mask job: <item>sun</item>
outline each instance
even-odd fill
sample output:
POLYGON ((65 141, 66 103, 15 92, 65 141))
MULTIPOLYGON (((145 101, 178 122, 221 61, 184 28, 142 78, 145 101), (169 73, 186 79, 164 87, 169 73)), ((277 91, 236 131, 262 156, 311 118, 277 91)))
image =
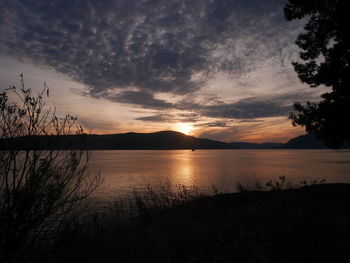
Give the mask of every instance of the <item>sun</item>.
POLYGON ((191 124, 187 123, 177 123, 176 126, 176 130, 187 135, 189 135, 191 132, 193 128, 193 126, 191 124))

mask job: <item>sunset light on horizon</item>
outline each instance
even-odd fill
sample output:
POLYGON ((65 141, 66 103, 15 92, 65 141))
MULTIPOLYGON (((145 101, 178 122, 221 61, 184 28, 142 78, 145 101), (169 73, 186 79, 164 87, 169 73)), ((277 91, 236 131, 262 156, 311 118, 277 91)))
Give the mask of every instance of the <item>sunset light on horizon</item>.
POLYGON ((176 128, 175 130, 187 135, 190 135, 192 131, 193 127, 194 126, 190 123, 178 123, 176 124, 176 128))

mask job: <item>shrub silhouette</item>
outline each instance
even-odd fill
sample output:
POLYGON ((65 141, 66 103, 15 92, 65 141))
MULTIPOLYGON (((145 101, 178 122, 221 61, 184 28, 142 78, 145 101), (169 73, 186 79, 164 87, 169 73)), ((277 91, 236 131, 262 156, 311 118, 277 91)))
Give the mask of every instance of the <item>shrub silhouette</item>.
POLYGON ((21 75, 21 88, 12 86, 0 95, 0 216, 0 257, 2 262, 15 262, 29 260, 39 244, 45 241, 47 247, 51 244, 53 235, 77 213, 81 211, 83 201, 98 185, 101 181, 101 175, 90 176, 86 172, 90 156, 90 152, 84 147, 84 133, 75 116, 66 115, 62 118, 58 117, 55 111, 45 106, 44 97, 49 95, 49 90, 44 84, 44 89, 34 97, 31 89, 25 87, 22 73, 21 75), (39 150, 37 139, 43 135, 56 141, 64 135, 80 135, 79 148, 72 150, 61 150, 57 149, 39 150), (16 140, 20 137, 26 137, 30 139, 26 148, 14 147, 16 140), (11 102, 10 98, 14 98, 15 102, 11 102))

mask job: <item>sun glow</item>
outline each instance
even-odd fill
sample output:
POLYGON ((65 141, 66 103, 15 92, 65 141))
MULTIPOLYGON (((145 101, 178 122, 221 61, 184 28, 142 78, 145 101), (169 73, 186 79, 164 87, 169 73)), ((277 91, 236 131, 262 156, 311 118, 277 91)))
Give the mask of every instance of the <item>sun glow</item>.
POLYGON ((189 135, 191 132, 193 128, 193 126, 191 124, 187 123, 177 123, 176 126, 176 130, 187 135, 189 135))

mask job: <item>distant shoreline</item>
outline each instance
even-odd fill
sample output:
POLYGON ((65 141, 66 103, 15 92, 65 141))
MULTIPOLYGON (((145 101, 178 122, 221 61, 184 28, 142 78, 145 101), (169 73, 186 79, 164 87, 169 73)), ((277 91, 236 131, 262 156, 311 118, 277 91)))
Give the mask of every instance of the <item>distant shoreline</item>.
MULTIPOLYGON (((7 140, 6 139, 0 140, 0 150, 7 150, 11 149, 20 150, 48 150, 52 149, 66 150, 75 149, 98 150, 197 150, 204 149, 208 150, 231 149, 328 149, 323 142, 317 139, 310 134, 299 136, 290 140, 286 144, 278 143, 261 143, 233 142, 229 143, 203 138, 198 138, 173 131, 163 131, 152 133, 129 133, 119 134, 93 135, 74 135, 52 136, 32 136, 18 137, 7 140)), ((350 143, 345 143, 343 149, 350 149, 350 143)))

